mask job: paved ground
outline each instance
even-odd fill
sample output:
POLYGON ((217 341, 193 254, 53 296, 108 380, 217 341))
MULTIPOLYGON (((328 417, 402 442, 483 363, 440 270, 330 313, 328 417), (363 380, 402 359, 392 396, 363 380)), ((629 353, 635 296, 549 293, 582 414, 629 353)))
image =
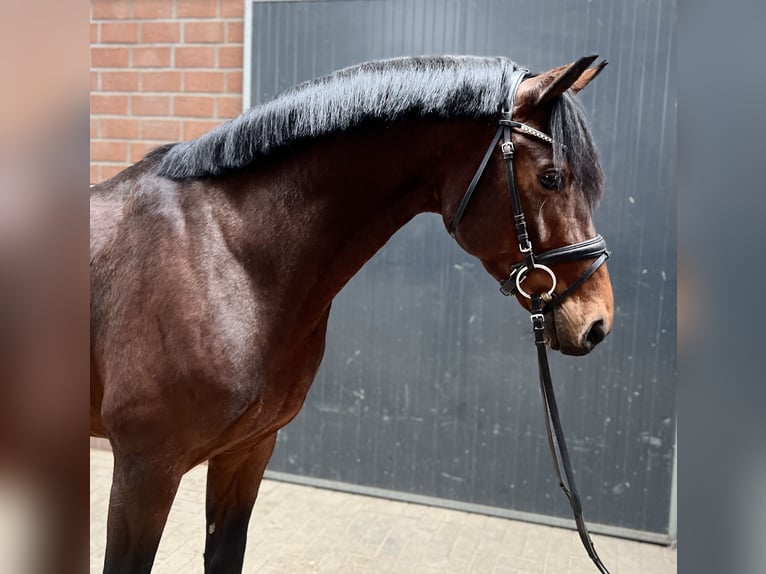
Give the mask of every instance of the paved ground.
MULTIPOLYGON (((264 481, 249 529, 249 540, 244 571, 268 574, 339 573, 421 574, 452 573, 552 574, 593 574, 595 570, 580 545, 576 532, 487 516, 368 497, 272 481, 264 481)), ((204 467, 199 467, 184 477, 160 545, 154 569, 155 573, 201 572, 204 535, 204 467)), ((594 535, 593 539, 602 558, 613 574, 670 574, 676 572, 676 552, 665 547, 594 535)), ((91 572, 100 572, 103 559, 107 508, 113 458, 110 452, 91 448, 91 572)))

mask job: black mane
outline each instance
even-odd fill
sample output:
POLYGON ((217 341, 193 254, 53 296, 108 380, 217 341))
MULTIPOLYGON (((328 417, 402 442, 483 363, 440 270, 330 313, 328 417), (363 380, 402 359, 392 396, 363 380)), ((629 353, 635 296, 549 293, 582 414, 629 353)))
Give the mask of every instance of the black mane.
MULTIPOLYGON (((322 78, 301 84, 223 124, 197 139, 161 147, 147 156, 159 161, 159 174, 175 180, 216 176, 249 166, 297 142, 341 132, 373 121, 390 122, 413 117, 460 118, 493 117, 508 96, 510 75, 516 65, 508 58, 444 57, 400 58, 366 63, 344 69, 322 78)), ((576 180, 593 204, 600 194, 601 176, 596 153, 580 104, 567 93, 554 106, 550 127, 555 141, 566 147, 555 146, 555 161, 568 163, 576 180)))

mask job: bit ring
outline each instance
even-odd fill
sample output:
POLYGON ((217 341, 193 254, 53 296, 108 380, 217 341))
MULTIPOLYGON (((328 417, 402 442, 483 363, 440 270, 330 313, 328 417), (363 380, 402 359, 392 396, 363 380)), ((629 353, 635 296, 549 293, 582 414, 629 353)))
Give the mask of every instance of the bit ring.
MULTIPOLYGON (((521 284, 526 277, 529 270, 528 266, 525 265, 517 272, 515 281, 517 290, 519 293, 528 299, 531 299, 531 295, 522 289, 521 284)), ((555 274, 548 266, 541 264, 535 264, 531 270, 540 269, 548 273, 551 279, 551 286, 547 293, 548 296, 552 296, 557 285, 557 280, 555 274)))

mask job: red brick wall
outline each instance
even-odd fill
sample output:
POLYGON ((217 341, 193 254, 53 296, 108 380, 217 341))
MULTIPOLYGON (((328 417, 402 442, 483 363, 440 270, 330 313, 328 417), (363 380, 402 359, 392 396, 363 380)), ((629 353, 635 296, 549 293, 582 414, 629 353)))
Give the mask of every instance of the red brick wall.
POLYGON ((197 137, 227 119, 239 115, 242 109, 243 49, 243 17, 245 0, 91 0, 91 104, 90 127, 91 149, 90 180, 94 184, 107 179, 142 157, 149 150, 164 143, 197 137))

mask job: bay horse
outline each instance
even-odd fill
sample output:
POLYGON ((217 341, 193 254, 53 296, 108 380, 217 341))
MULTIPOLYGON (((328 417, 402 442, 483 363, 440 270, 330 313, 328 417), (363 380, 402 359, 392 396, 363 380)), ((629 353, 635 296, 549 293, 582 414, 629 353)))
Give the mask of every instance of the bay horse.
MULTIPOLYGON (((149 573, 180 478, 193 467, 207 460, 205 573, 241 572, 250 515, 279 430, 298 414, 323 356, 327 323, 334 296, 371 256, 404 224, 421 212, 437 212, 448 225, 496 127, 515 64, 510 59, 467 57, 403 58, 362 64, 296 87, 191 141, 164 146, 91 191, 91 435, 109 438, 114 454, 114 471, 109 504, 104 572, 149 573)), ((552 134, 553 146, 521 131, 514 131, 516 181, 533 245, 548 250, 593 238, 592 210, 603 190, 602 172, 581 105, 575 97, 602 69, 591 56, 525 79, 516 92, 513 115, 527 125, 552 134)), ((523 258, 515 237, 502 157, 497 147, 453 238, 499 281, 523 258)), ((547 345, 566 354, 586 354, 609 332, 613 319, 612 290, 606 266, 601 266, 570 298, 550 312, 545 334, 547 345)), ((555 263, 559 293, 588 267, 587 260, 555 263)), ((546 277, 534 271, 527 276, 524 289, 544 288, 546 277)))

